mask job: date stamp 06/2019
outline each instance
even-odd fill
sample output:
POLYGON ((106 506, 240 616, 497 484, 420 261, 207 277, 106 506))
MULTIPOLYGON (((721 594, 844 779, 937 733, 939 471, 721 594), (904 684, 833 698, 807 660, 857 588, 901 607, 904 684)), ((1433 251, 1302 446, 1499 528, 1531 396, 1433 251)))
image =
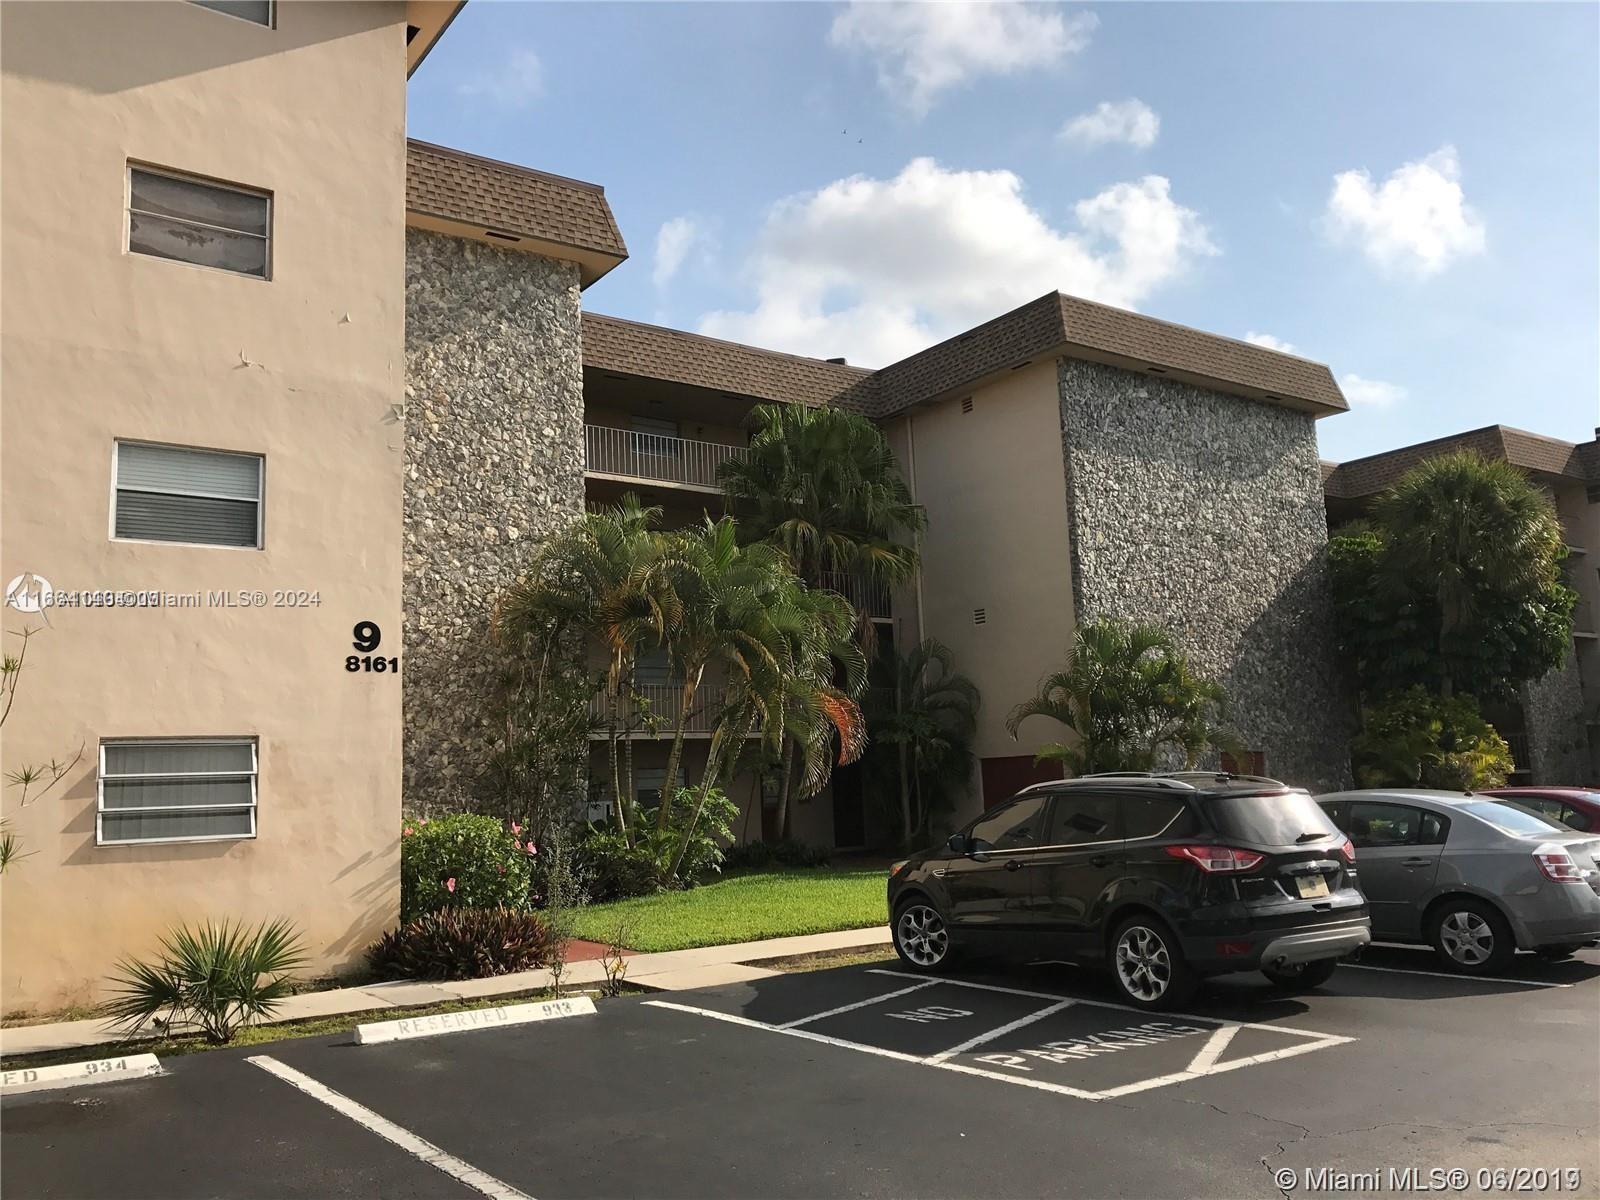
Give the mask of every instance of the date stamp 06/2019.
POLYGON ((1365 1194, 1487 1193, 1492 1194, 1537 1193, 1575 1193, 1583 1183, 1581 1167, 1508 1167, 1454 1168, 1411 1166, 1357 1171, 1332 1167, 1277 1168, 1273 1171, 1274 1183, 1283 1193, 1325 1194, 1332 1195, 1365 1194))

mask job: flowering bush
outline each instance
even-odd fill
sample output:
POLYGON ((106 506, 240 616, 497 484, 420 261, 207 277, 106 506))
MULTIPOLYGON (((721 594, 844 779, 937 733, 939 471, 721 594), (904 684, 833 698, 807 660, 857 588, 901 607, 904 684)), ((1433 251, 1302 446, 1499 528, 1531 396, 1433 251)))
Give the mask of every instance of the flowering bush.
POLYGON ((520 826, 481 815, 457 814, 434 819, 406 820, 402 825, 401 856, 402 881, 401 920, 407 922, 422 914, 444 908, 526 908, 532 864, 538 849, 520 826))

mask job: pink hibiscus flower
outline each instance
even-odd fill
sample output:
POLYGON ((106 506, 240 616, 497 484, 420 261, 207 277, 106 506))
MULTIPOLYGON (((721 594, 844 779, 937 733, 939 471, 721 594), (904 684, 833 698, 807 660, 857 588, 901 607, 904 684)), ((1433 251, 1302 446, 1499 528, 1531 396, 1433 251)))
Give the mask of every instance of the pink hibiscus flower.
POLYGON ((456 889, 456 879, 452 877, 446 880, 445 884, 447 891, 453 894, 456 889))

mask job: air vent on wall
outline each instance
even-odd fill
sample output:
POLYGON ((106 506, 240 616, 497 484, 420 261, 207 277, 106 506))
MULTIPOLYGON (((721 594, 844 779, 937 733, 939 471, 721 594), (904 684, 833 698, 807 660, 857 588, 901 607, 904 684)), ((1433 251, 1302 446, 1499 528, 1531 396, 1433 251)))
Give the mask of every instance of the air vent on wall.
POLYGON ((974 625, 981 625, 986 624, 987 618, 986 608, 981 607, 973 609, 972 617, 974 625))
POLYGON ((964 413, 972 413, 974 406, 974 402, 973 398, 969 396, 962 399, 961 404, 961 411, 964 413))

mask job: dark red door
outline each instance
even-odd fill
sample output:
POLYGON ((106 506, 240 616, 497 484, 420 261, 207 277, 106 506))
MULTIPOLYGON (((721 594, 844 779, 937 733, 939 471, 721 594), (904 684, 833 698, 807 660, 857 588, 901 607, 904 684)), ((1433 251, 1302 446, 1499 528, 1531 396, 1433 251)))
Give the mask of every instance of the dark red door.
POLYGON ((1036 764, 1031 755, 1011 756, 982 758, 981 765, 982 799, 986 810, 1012 797, 1023 788, 1034 783, 1063 779, 1063 772, 1059 763, 1051 762, 1036 764))

